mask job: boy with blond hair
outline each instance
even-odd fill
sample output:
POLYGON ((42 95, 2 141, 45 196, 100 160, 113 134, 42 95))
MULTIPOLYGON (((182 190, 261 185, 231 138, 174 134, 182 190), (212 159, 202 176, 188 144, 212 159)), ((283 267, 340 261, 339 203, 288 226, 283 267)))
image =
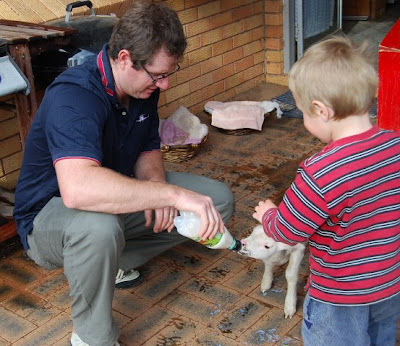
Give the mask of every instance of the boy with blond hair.
POLYGON ((278 207, 270 200, 261 201, 255 209, 254 218, 263 224, 265 233, 276 240, 291 245, 308 240, 310 248, 310 274, 307 286, 308 290, 304 303, 302 334, 305 345, 395 345, 397 324, 400 312, 400 133, 380 129, 371 123, 368 112, 376 95, 377 77, 375 69, 364 55, 363 49, 357 48, 347 37, 333 37, 311 46, 302 59, 295 63, 289 74, 289 87, 293 94, 298 108, 303 112, 304 125, 309 132, 327 144, 321 151, 302 162, 298 169, 296 177, 278 207))

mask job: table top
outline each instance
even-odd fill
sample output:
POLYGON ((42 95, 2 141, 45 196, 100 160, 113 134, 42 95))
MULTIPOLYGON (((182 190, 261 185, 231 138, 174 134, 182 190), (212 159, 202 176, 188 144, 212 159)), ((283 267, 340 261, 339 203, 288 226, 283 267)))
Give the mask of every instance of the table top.
POLYGON ((10 44, 14 44, 18 43, 29 42, 46 39, 52 39, 50 38, 69 36, 77 32, 79 30, 72 28, 66 28, 46 25, 22 22, 6 20, 0 20, 0 42, 10 44))

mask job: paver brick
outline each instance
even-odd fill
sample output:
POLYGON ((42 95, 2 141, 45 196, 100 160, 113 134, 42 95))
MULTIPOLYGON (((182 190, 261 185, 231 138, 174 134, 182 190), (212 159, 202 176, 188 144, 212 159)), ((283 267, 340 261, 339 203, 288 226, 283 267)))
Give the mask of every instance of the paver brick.
POLYGON ((161 330, 170 325, 171 321, 172 320, 180 317, 170 310, 164 308, 156 307, 152 307, 137 318, 131 322, 121 329, 121 334, 120 341, 127 345, 142 345, 148 340, 152 338, 153 336, 158 334, 161 330))
POLYGON ((37 326, 18 315, 1 307, 0 308, 0 334, 6 341, 10 342, 14 342, 21 338, 28 333, 34 330, 37 326))

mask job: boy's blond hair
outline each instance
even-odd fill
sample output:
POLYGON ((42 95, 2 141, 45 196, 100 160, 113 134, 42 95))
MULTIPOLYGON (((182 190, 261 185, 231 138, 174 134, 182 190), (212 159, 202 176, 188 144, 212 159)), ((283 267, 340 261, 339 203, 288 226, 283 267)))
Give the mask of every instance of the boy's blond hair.
POLYGON ((374 100, 377 87, 377 75, 376 70, 365 54, 365 45, 359 48, 355 47, 352 41, 348 37, 335 36, 315 44, 309 48, 301 59, 294 64, 289 73, 289 87, 298 102, 310 115, 314 113, 312 100, 319 100, 334 110, 334 119, 339 119, 368 112, 374 100))

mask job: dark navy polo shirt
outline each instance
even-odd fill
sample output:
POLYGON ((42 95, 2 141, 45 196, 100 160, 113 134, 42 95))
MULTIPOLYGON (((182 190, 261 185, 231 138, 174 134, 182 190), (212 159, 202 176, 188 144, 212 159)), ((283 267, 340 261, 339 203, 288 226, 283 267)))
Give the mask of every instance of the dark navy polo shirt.
POLYGON ((131 98, 129 108, 125 109, 117 100, 112 72, 105 45, 97 58, 66 70, 47 88, 45 95, 35 116, 26 140, 23 162, 16 190, 16 199, 14 213, 18 231, 24 248, 28 249, 27 238, 33 227, 33 219, 52 197, 60 195, 54 165, 57 160, 72 158, 83 158, 93 160, 104 166, 127 176, 132 176, 134 165, 140 153, 160 149, 160 140, 158 131, 159 121, 157 109, 159 89, 155 91, 149 99, 144 100, 131 98))

